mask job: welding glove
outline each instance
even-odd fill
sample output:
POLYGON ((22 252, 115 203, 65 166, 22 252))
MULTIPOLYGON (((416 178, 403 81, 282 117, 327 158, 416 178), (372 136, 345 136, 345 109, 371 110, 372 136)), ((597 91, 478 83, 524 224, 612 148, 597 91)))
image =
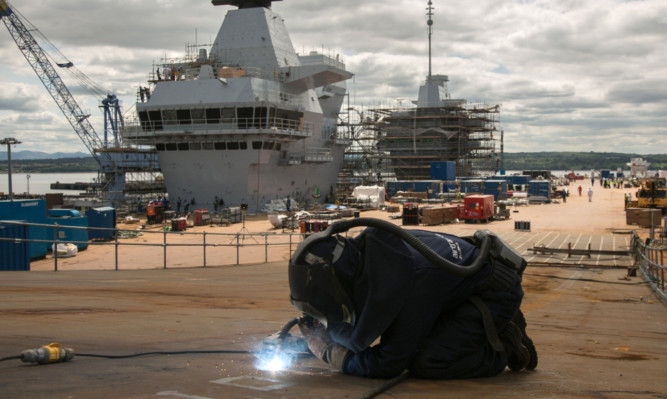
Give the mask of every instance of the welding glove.
POLYGON ((316 320, 312 322, 299 321, 299 328, 311 352, 318 358, 322 360, 338 371, 342 371, 345 358, 349 351, 348 349, 332 341, 324 326, 316 320))

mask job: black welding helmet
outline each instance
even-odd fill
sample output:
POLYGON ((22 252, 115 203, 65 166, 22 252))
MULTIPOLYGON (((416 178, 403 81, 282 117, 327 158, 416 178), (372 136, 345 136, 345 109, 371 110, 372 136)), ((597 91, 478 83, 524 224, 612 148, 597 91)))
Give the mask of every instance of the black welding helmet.
POLYGON ((301 243, 290 260, 288 269, 291 302, 296 309, 317 319, 326 326, 331 322, 344 322, 354 326, 356 320, 354 306, 349 294, 344 288, 336 272, 334 265, 341 260, 345 251, 345 239, 338 237, 323 237, 316 234, 309 237, 301 243))

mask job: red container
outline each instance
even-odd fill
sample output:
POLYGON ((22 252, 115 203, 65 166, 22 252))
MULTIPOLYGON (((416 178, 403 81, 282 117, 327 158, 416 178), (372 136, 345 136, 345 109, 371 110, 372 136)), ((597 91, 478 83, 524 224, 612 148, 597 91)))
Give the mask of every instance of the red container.
POLYGON ((489 219, 493 218, 494 214, 494 195, 471 195, 465 197, 464 200, 463 219, 468 220, 483 220, 488 222, 489 219))
POLYGON ((175 218, 177 219, 172 219, 172 231, 182 231, 186 230, 186 219, 184 218, 175 218))
POLYGON ((193 221, 195 226, 200 226, 211 223, 210 222, 210 216, 207 209, 198 209, 194 211, 193 221))

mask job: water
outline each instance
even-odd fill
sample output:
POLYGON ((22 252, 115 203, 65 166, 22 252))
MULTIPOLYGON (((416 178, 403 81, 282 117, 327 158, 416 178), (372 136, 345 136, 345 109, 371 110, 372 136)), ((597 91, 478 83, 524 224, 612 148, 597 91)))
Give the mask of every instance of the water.
MULTIPOLYGON (((12 186, 14 194, 28 193, 28 175, 30 176, 29 181, 29 194, 35 194, 59 193, 76 194, 81 190, 50 190, 50 184, 58 182, 64 183, 89 182, 97 178, 97 172, 88 172, 84 173, 12 173, 12 186)), ((8 176, 5 172, 0 175, 0 192, 4 193, 8 193, 8 185, 9 187, 8 176)))

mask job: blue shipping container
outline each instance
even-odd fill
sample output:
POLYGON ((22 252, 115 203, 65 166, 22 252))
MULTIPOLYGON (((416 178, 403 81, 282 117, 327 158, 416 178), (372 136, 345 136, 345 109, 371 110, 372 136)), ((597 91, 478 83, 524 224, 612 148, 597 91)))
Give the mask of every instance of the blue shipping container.
POLYGON ((440 161, 436 162, 430 162, 430 176, 432 180, 437 180, 452 181, 456 179, 456 162, 452 161, 440 161))
POLYGON ((0 238, 20 239, 20 242, 0 240, 0 271, 30 271, 30 244, 24 240, 29 239, 29 227, 22 225, 13 225, 0 223, 0 238))
MULTIPOLYGON (((26 200, 0 201, 0 220, 17 221, 24 221, 28 223, 41 224, 46 224, 46 203, 44 199, 37 199, 35 200, 26 200)), ((50 246, 48 243, 33 243, 29 244, 31 259, 41 258, 45 257, 50 246)), ((47 240, 46 227, 29 226, 29 235, 31 240, 47 240)))
POLYGON ((81 215, 79 211, 78 210, 70 209, 49 209, 48 212, 48 216, 51 217, 80 217, 81 215))
POLYGON ((545 180, 532 180, 527 184, 529 184, 528 191, 528 197, 545 197, 549 203, 551 199, 551 181, 545 180))
POLYGON ((609 179, 610 177, 610 170, 601 170, 601 178, 605 179, 609 179))
POLYGON ((461 192, 465 194, 468 193, 476 193, 480 194, 484 192, 484 181, 477 179, 475 180, 468 180, 460 182, 461 192))
MULTIPOLYGON (((59 225, 56 236, 58 241, 67 243, 68 242, 79 242, 76 244, 79 251, 88 247, 88 231, 84 229, 75 229, 67 228, 67 226, 84 227, 88 227, 88 218, 84 216, 75 218, 66 217, 52 218, 51 217, 47 218, 47 224, 53 224, 57 223, 59 225)), ((47 228, 47 236, 53 240, 56 228, 47 228)))
MULTIPOLYGON (((94 208, 86 211, 86 215, 88 218, 88 226, 92 228, 103 228, 114 229, 116 226, 116 212, 115 208, 109 207, 102 207, 100 208, 94 208)), ((114 231, 110 230, 97 230, 93 229, 88 231, 88 239, 111 239, 114 235, 114 231)))
POLYGON ((494 195, 494 201, 502 200, 506 200, 507 198, 508 184, 506 180, 487 180, 484 184, 484 189, 483 194, 494 195))

